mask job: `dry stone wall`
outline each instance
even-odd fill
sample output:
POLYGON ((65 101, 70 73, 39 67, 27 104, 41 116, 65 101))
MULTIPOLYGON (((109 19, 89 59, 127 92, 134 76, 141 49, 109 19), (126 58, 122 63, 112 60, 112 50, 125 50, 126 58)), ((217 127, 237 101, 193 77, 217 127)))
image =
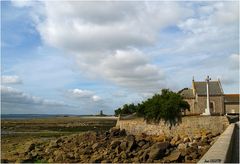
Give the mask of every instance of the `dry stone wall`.
POLYGON ((171 127, 167 125, 162 121, 158 124, 152 124, 146 123, 143 118, 133 118, 129 119, 119 118, 119 119, 116 126, 120 128, 121 129, 125 129, 128 134, 139 135, 144 135, 142 134, 151 135, 157 135, 174 136, 179 135, 183 136, 185 135, 189 136, 193 136, 204 133, 204 132, 221 133, 226 129, 228 125, 229 125, 228 120, 225 116, 187 116, 182 118, 182 122, 177 125, 171 127))

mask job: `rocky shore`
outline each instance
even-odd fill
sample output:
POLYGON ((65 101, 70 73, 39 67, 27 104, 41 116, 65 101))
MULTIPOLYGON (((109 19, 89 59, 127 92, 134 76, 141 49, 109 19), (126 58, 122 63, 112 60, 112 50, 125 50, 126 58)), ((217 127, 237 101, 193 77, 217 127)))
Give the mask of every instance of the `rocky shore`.
POLYGON ((127 135, 125 131, 117 128, 113 128, 103 134, 99 134, 95 132, 89 132, 61 137, 55 140, 34 142, 29 142, 24 145, 24 150, 16 154, 18 157, 16 161, 9 161, 6 159, 2 159, 2 162, 38 162, 59 163, 63 162, 68 163, 75 163, 79 162, 86 163, 133 163, 150 163, 154 162, 158 163, 169 162, 177 162, 181 163, 188 162, 197 162, 205 153, 215 141, 220 134, 213 134, 210 132, 206 132, 203 134, 192 137, 184 136, 147 136, 143 134, 141 136, 127 135))

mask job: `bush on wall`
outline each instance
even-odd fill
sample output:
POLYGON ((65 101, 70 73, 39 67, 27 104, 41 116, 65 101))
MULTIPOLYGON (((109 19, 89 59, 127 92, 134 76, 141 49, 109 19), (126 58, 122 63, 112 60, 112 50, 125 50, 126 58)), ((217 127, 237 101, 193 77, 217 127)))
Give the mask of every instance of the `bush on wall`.
POLYGON ((185 101, 183 99, 180 95, 180 94, 173 92, 167 89, 163 89, 160 94, 156 94, 151 98, 148 99, 137 105, 132 104, 128 105, 126 104, 121 108, 117 108, 119 109, 115 110, 115 115, 124 114, 131 114, 136 112, 138 116, 142 116, 143 117, 149 122, 153 122, 157 123, 161 120, 165 120, 165 123, 170 123, 171 126, 175 124, 181 120, 182 111, 186 110, 187 108, 189 111, 190 107, 189 104, 185 101))

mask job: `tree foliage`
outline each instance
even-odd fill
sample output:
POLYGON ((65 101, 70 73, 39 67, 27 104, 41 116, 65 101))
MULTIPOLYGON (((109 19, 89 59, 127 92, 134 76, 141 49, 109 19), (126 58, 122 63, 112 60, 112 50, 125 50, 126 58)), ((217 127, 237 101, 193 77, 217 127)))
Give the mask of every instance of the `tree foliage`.
POLYGON ((118 116, 119 114, 123 115, 127 115, 132 114, 136 112, 137 106, 136 107, 133 103, 131 104, 124 104, 122 108, 117 108, 119 109, 115 110, 115 116, 118 116))
POLYGON ((163 89, 161 93, 162 94, 156 94, 151 98, 148 99, 137 105, 131 104, 130 105, 126 104, 121 108, 119 108, 115 111, 115 115, 124 114, 131 114, 136 112, 137 114, 138 115, 143 117, 149 122, 153 122, 157 123, 161 120, 163 120, 171 125, 175 124, 181 120, 182 111, 185 111, 187 108, 189 111, 190 107, 189 104, 185 101, 183 99, 180 95, 180 94, 173 92, 167 89, 163 89))

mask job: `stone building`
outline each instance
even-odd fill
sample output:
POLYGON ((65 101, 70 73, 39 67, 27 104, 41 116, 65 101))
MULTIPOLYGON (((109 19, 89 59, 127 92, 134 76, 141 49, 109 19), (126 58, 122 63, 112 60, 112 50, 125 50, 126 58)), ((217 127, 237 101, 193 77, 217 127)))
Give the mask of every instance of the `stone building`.
POLYGON ((239 94, 225 94, 224 98, 225 98, 224 104, 225 106, 225 112, 229 114, 232 114, 239 113, 239 107, 240 109, 239 100, 239 96, 240 98, 239 94))
MULTIPOLYGON (((216 80, 218 81, 210 81, 209 84, 209 98, 210 98, 209 102, 209 106, 211 115, 223 115, 227 113, 239 113, 239 94, 224 94, 221 84, 220 80, 216 80)), ((200 114, 204 113, 206 108, 207 96, 206 81, 196 81, 192 80, 192 87, 191 89, 187 88, 182 89, 179 93, 183 96, 184 100, 188 102, 190 106, 190 111, 187 111, 186 114, 200 114)))

